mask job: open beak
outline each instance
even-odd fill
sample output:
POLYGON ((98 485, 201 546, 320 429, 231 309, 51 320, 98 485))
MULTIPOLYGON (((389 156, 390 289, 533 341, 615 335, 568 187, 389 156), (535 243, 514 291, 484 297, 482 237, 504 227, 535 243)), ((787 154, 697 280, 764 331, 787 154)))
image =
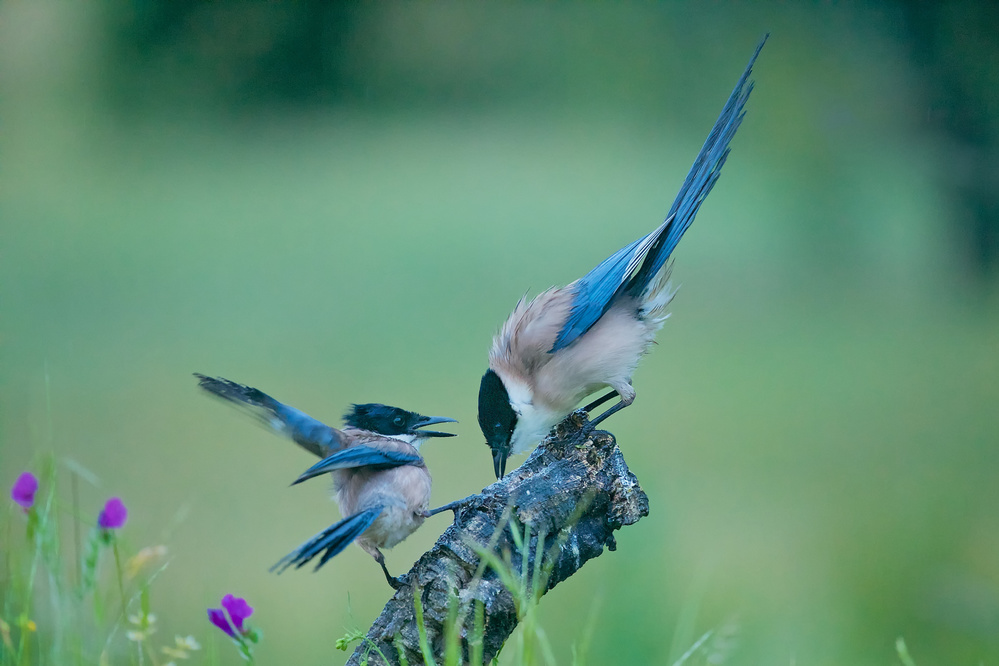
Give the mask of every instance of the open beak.
POLYGON ((508 454, 508 450, 504 449, 493 449, 493 454, 494 470, 497 480, 502 479, 505 474, 505 470, 508 454))
MULTIPOLYGON (((421 429, 427 426, 442 423, 452 422, 457 423, 457 420, 448 417, 422 416, 417 423, 413 426, 413 430, 421 429)), ((426 437, 450 437, 455 436, 455 433, 451 433, 426 430, 420 430, 419 435, 426 437)))

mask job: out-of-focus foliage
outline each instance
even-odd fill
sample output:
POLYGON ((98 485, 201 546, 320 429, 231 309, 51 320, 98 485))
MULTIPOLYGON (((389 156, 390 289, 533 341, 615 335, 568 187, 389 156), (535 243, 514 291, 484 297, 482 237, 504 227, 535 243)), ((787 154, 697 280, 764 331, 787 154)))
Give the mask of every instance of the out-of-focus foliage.
MULTIPOLYGON (((153 592, 162 632, 186 632, 230 589, 251 597, 267 637, 257 652, 260 663, 328 661, 345 625, 368 625, 390 592, 364 552, 346 552, 319 573, 267 574, 269 564, 338 517, 320 487, 286 487, 311 461, 296 449, 197 393, 191 371, 232 377, 334 423, 349 402, 379 401, 460 419, 459 437, 426 446, 438 503, 473 493, 491 481, 491 463, 475 422, 475 396, 490 338, 520 295, 570 281, 659 222, 757 40, 773 32, 756 68, 757 87, 723 176, 676 253, 674 314, 636 376, 637 403, 608 422, 653 503, 650 517, 620 533, 619 546, 543 599, 538 617, 563 664, 600 599, 589 663, 671 663, 712 628, 729 663, 891 664, 901 635, 915 663, 989 663, 999 657, 999 297, 989 263, 988 197, 969 203, 964 191, 988 191, 996 126, 958 142, 947 109, 994 109, 997 40, 980 37, 995 15, 966 2, 920 31, 920 3, 758 5, 366 3, 332 8, 323 3, 122 3, 91 6, 39 1, 0 4, 0 479, 8 486, 40 450, 79 460, 100 477, 101 488, 81 487, 82 502, 128 497, 130 532, 138 543, 168 542, 174 559, 153 592), (964 98, 947 92, 945 80, 961 81, 964 98)), ((404 571, 447 525, 442 515, 387 555, 392 573, 404 571)), ((57 617, 34 617, 41 638, 57 617)))

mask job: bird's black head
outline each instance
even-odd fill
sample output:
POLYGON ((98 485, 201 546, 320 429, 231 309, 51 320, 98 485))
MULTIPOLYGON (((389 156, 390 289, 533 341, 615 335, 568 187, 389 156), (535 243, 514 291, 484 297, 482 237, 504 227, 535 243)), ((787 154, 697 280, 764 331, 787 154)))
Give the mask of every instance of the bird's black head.
POLYGON ((410 435, 418 437, 451 437, 455 434, 419 429, 426 426, 446 422, 456 422, 456 420, 448 417, 428 417, 417 413, 378 403, 367 403, 365 404, 353 404, 348 412, 343 417, 344 422, 347 426, 370 431, 387 436, 410 435))
POLYGON ((494 470, 498 480, 505 474, 506 461, 510 451, 511 437, 517 423, 517 415, 511 406, 508 392, 502 381, 491 368, 482 376, 478 400, 478 423, 493 453, 494 470))

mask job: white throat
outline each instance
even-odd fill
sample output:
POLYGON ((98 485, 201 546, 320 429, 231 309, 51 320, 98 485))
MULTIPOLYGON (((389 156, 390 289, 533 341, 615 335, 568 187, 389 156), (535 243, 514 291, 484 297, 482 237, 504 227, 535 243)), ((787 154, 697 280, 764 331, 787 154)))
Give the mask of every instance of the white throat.
POLYGON ((511 437, 511 454, 522 453, 529 450, 539 443, 564 416, 537 405, 533 402, 531 392, 527 386, 514 381, 504 382, 510 399, 511 407, 518 416, 517 423, 511 437))
POLYGON ((402 434, 398 435, 385 435, 385 437, 403 442, 410 445, 418 451, 425 438, 412 434, 402 434))

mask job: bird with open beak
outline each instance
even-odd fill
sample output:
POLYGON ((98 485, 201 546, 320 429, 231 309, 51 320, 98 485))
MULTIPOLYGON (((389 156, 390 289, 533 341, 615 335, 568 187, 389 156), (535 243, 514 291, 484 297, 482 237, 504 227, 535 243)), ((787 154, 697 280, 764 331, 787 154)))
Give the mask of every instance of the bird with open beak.
POLYGON ((288 437, 322 460, 304 472, 292 485, 328 473, 333 477, 335 494, 343 519, 314 536, 283 558, 271 568, 279 573, 290 566, 301 567, 321 553, 316 570, 354 541, 378 562, 389 584, 397 589, 403 583, 389 573, 381 549, 394 547, 421 526, 427 516, 431 491, 431 476, 419 451, 420 445, 429 438, 454 436, 450 433, 428 430, 426 426, 457 421, 446 417, 431 417, 378 403, 356 404, 344 415, 345 428, 339 429, 331 427, 290 406, 284 404, 257 389, 224 379, 196 374, 201 388, 246 410, 268 427, 288 437))

